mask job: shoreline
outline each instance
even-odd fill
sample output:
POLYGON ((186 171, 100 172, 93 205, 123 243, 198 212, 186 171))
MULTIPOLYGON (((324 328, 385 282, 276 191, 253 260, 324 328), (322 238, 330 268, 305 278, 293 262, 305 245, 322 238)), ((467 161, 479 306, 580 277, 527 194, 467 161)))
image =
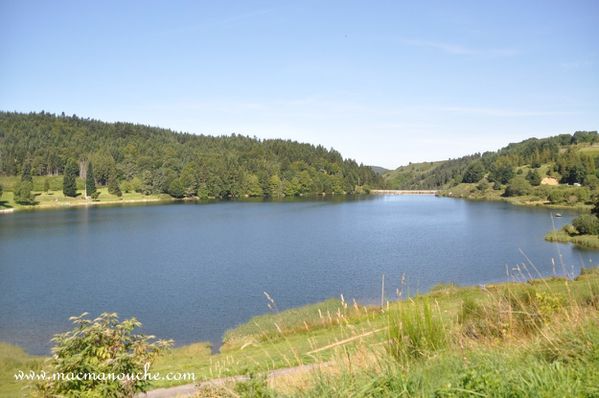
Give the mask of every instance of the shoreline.
POLYGON ((581 213, 587 213, 592 209, 592 205, 581 204, 572 206, 573 205, 559 204, 553 204, 546 202, 523 202, 516 200, 517 196, 513 199, 504 197, 471 197, 460 195, 451 195, 444 191, 439 191, 436 195, 437 197, 441 197, 453 199, 459 199, 480 202, 498 202, 510 204, 514 206, 536 208, 541 208, 559 210, 566 210, 575 211, 581 213))
MULTIPOLYGON (((238 201, 264 201, 273 200, 273 198, 263 197, 226 198, 226 199, 190 197, 178 198, 172 197, 167 194, 152 194, 145 197, 137 198, 129 198, 101 200, 97 200, 74 198, 70 198, 66 200, 45 200, 32 205, 20 205, 10 202, 13 207, 5 208, 0 208, 0 215, 20 212, 33 211, 62 210, 70 208, 103 206, 129 205, 161 204, 190 202, 193 203, 212 203, 225 202, 233 200, 238 201)), ((274 200, 287 200, 291 201, 305 199, 340 198, 347 198, 367 196, 375 194, 365 194, 322 194, 304 195, 297 197, 290 197, 274 198, 274 200)), ((36 193, 36 196, 42 195, 45 193, 36 193)))
POLYGON ((568 235, 565 231, 561 230, 555 230, 549 232, 545 234, 544 239, 545 241, 554 243, 571 244, 578 248, 588 250, 599 250, 599 236, 593 235, 568 235))
MULTIPOLYGON (((221 378, 233 378, 246 374, 250 362, 252 372, 268 374, 277 370, 325 364, 335 359, 335 349, 346 347, 357 347, 364 343, 378 343, 385 338, 383 331, 387 323, 386 312, 408 305, 412 301, 406 299, 389 301, 387 307, 354 305, 348 307, 343 300, 331 299, 325 301, 292 308, 275 314, 271 313, 256 316, 228 331, 229 345, 217 354, 211 354, 208 343, 198 342, 176 347, 152 364, 155 371, 163 372, 175 370, 187 372, 192 370, 196 375, 196 384, 209 382, 221 378), (335 313, 335 307, 343 319, 356 327, 359 332, 345 335, 335 319, 322 318, 320 311, 335 313), (290 348, 297 350, 295 359, 288 358, 283 354, 290 348)), ((466 285, 458 285, 447 283, 434 286, 424 293, 418 294, 413 300, 435 300, 442 308, 455 310, 457 304, 463 305, 463 300, 479 299, 506 291, 527 291, 532 289, 541 293, 533 297, 548 297, 546 292, 553 292, 551 297, 567 290, 570 298, 573 292, 584 299, 589 284, 599 281, 599 268, 583 268, 576 274, 539 275, 534 278, 466 285)), ((47 356, 31 355, 17 345, 0 342, 5 353, 19 353, 19 367, 39 367, 47 356)), ((153 394, 181 392, 181 385, 190 385, 183 380, 154 382, 148 391, 153 394)), ((10 379, 12 368, 7 368, 0 378, 11 381, 12 391, 16 391, 16 384, 10 379)))
POLYGON ((87 207, 92 207, 106 205, 133 205, 137 204, 141 205, 146 204, 154 204, 174 202, 180 201, 184 201, 187 199, 167 198, 149 198, 145 199, 132 199, 118 200, 96 201, 68 202, 62 201, 52 205, 39 204, 33 205, 21 205, 18 207, 0 209, 0 214, 8 214, 20 212, 35 211, 58 210, 62 210, 70 208, 87 207))
MULTIPOLYGON (((0 215, 26 211, 51 210, 63 210, 68 208, 123 205, 137 205, 186 202, 209 203, 220 202, 224 202, 230 199, 218 199, 214 198, 202 199, 198 197, 175 198, 171 197, 166 194, 148 195, 147 197, 103 200, 87 200, 75 199, 48 201, 50 200, 39 202, 34 205, 15 205, 15 207, 5 208, 0 208, 0 215)), ((472 197, 461 195, 454 195, 450 192, 438 190, 379 190, 373 189, 367 195, 379 196, 392 195, 400 195, 433 196, 454 199, 460 199, 479 202, 483 201, 508 203, 514 206, 536 208, 542 208, 558 210, 568 210, 580 213, 588 213, 592 207, 591 205, 577 205, 553 204, 545 202, 523 202, 516 199, 500 197, 472 197)), ((336 195, 320 195, 308 195, 299 197, 304 199, 330 197, 350 197, 355 196, 350 194, 336 195)), ((264 200, 270 198, 240 198, 237 200, 264 200)))

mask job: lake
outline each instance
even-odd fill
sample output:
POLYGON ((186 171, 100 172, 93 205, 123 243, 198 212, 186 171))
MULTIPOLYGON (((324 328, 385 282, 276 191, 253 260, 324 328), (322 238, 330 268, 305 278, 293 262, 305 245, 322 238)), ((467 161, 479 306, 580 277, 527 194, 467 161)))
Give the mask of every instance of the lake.
MULTIPOLYGON (((21 212, 0 216, 0 340, 20 345, 32 354, 48 354, 51 335, 70 328, 68 317, 87 311, 95 316, 104 311, 118 312, 121 318, 135 316, 144 324, 144 332, 175 340, 178 345, 209 339, 217 348, 225 330, 267 311, 266 291, 275 299, 280 309, 311 303, 340 295, 368 303, 380 302, 381 275, 385 273, 386 295, 392 300, 404 273, 410 293, 423 292, 438 283, 476 284, 508 280, 505 270, 527 261, 520 249, 527 255, 543 275, 577 271, 582 264, 591 265, 599 261, 599 253, 545 242, 542 236, 553 227, 549 210, 517 207, 504 203, 476 202, 429 196, 369 196, 344 200, 332 199, 272 202, 223 202, 219 203, 79 208, 66 210, 21 212)), ((558 228, 572 219, 576 214, 562 211, 563 217, 554 219, 558 228)))

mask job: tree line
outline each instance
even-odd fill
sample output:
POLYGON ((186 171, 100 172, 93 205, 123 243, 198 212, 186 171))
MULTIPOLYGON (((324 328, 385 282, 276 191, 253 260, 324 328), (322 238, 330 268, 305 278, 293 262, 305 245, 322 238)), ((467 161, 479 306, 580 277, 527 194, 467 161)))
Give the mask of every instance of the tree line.
POLYGON ((22 113, 0 112, 0 176, 23 176, 15 189, 31 192, 30 176, 64 175, 63 193, 68 196, 77 195, 75 178, 84 178, 88 197, 96 194, 95 185, 107 186, 111 193, 118 195, 123 191, 134 191, 150 194, 165 193, 178 198, 197 196, 201 198, 278 197, 317 194, 345 194, 367 192, 370 187, 382 185, 382 180, 371 168, 342 157, 339 152, 319 146, 280 139, 261 139, 236 134, 219 136, 197 135, 131 123, 111 123, 71 116, 42 113, 22 113))
POLYGON ((593 144, 599 142, 599 136, 596 131, 578 131, 573 134, 565 134, 541 139, 533 138, 517 143, 513 143, 495 152, 486 152, 429 164, 419 164, 420 168, 413 166, 405 166, 387 174, 388 183, 393 184, 392 188, 405 189, 434 189, 443 188, 461 183, 476 183, 485 178, 496 186, 507 184, 516 176, 517 168, 521 166, 530 166, 530 171, 516 180, 516 186, 522 179, 537 187, 541 182, 540 167, 545 164, 551 165, 546 175, 554 177, 562 184, 581 185, 595 189, 599 184, 599 157, 594 157, 578 150, 576 144, 593 144))

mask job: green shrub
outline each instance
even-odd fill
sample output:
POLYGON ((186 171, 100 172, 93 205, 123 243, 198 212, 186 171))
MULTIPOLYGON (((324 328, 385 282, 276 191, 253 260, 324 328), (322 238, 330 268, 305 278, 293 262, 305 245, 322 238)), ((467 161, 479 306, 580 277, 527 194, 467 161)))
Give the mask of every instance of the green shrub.
POLYGON ((479 161, 475 161, 468 166, 465 171, 463 177, 462 182, 467 183, 476 183, 483 178, 485 174, 485 170, 483 164, 479 161))
POLYGON ((595 235, 599 234, 599 219, 595 215, 587 214, 582 214, 573 220, 572 224, 579 234, 584 234, 582 235, 588 234, 595 235))
POLYGON ((565 202, 566 198, 566 193, 562 190, 556 188, 554 189, 553 189, 549 192, 547 197, 549 201, 553 204, 557 204, 565 202))
POLYGON ((599 178, 595 175, 587 175, 585 178, 584 184, 587 186, 592 190, 594 190, 598 188, 599 186, 599 178))
POLYGON ((483 192, 487 191, 489 189, 490 185, 486 180, 481 180, 477 185, 476 187, 478 191, 483 192))
POLYGON ((178 178, 174 178, 170 183, 168 187, 168 194, 176 198, 183 198, 185 194, 185 191, 180 179, 178 178))
MULTIPOLYGON (((477 396, 481 395, 485 396, 490 392, 492 392, 499 395, 500 392, 504 393, 507 391, 503 391, 510 385, 505 380, 505 374, 502 374, 499 369, 491 369, 484 367, 477 367, 466 370, 459 379, 458 386, 461 390, 469 392, 472 396, 477 396)), ((509 391, 509 395, 512 395, 513 391, 509 391)), ((456 396, 460 396, 463 394, 459 394, 456 396)))
POLYGON ((249 380, 241 382, 236 383, 234 390, 238 395, 237 396, 241 398, 266 398, 275 397, 274 393, 268 386, 267 380, 266 376, 249 373, 249 380))
MULTIPOLYGON (((143 374, 145 364, 150 364, 158 355, 170 346, 172 342, 163 340, 153 341, 153 336, 134 334, 134 330, 141 327, 141 323, 134 318, 118 322, 117 313, 104 313, 94 320, 88 320, 85 313, 80 316, 71 318, 75 328, 52 338, 55 344, 46 370, 47 374, 75 375, 80 374, 128 375, 143 374)), ((36 382, 34 394, 45 397, 129 397, 146 390, 150 380, 137 380, 133 378, 122 380, 98 377, 82 380, 72 377, 59 377, 36 382)))
POLYGON ((578 232, 576 228, 571 224, 567 224, 561 229, 569 235, 572 236, 578 234, 578 232))
POLYGON ((16 184, 14 190, 14 199, 16 203, 25 205, 29 205, 34 204, 35 198, 32 192, 33 186, 32 182, 25 180, 26 181, 21 181, 16 184))
POLYGON ((108 192, 113 195, 120 197, 122 196, 122 192, 119 185, 117 178, 113 176, 111 176, 108 181, 108 192))
POLYGON ((537 170, 529 170, 528 174, 526 176, 527 181, 533 186, 539 186, 541 182, 541 177, 538 172, 537 170))
POLYGON ((508 185, 505 190, 504 196, 509 197, 516 196, 520 196, 528 194, 531 190, 531 185, 524 178, 520 176, 516 176, 510 180, 508 185))

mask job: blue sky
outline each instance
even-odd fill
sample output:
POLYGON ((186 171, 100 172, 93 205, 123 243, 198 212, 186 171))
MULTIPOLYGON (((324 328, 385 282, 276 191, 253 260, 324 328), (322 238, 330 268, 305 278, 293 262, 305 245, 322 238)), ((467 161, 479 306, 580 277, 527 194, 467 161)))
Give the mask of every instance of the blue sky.
POLYGON ((110 121, 131 121, 195 133, 216 134, 240 133, 263 138, 279 137, 326 145, 366 164, 396 167, 407 162, 437 160, 500 147, 524 138, 599 128, 599 1, 409 1, 101 1, 0 1, 0 110, 61 112, 110 121))

